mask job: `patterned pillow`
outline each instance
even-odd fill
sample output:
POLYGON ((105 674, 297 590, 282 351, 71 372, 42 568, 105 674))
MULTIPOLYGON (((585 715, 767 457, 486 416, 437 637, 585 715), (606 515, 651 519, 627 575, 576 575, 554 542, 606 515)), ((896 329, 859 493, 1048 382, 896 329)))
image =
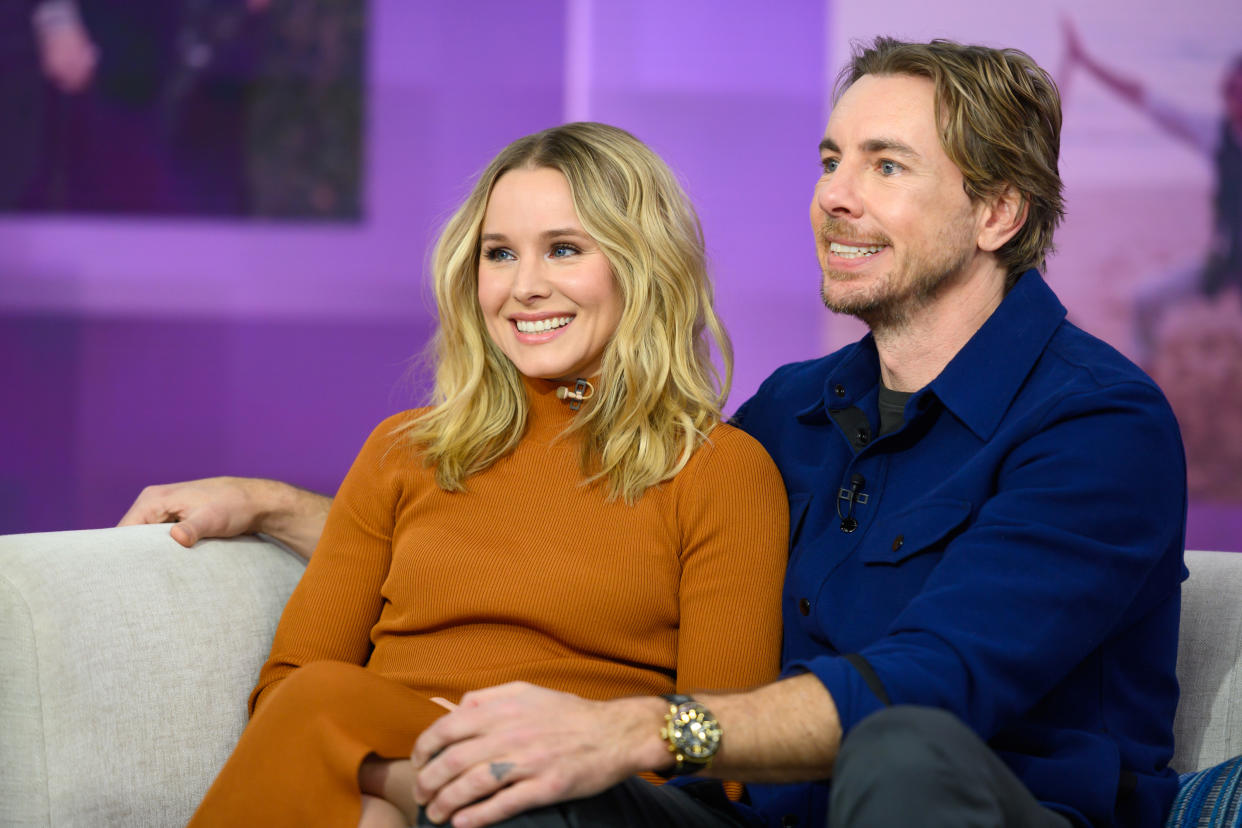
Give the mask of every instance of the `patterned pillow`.
POLYGON ((1182 774, 1179 778, 1179 788, 1166 824, 1166 828, 1242 828, 1242 755, 1213 767, 1192 773, 1182 774))

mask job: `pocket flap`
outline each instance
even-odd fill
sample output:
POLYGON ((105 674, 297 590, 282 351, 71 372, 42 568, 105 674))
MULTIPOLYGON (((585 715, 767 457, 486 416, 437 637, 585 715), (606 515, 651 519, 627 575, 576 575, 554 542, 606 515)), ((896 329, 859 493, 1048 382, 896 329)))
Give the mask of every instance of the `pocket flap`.
POLYGON ((948 498, 923 500, 872 529, 865 548, 860 551, 861 561, 868 563, 884 563, 897 564, 912 556, 939 544, 965 523, 971 512, 970 501, 948 498))

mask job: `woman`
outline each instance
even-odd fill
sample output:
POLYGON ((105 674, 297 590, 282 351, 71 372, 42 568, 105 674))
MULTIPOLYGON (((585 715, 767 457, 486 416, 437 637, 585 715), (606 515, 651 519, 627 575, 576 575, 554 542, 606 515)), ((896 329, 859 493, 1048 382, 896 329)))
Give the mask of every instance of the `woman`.
POLYGON ((627 132, 579 122, 516 140, 493 160, 441 235, 432 262, 439 319, 434 405, 390 418, 375 428, 342 485, 306 574, 290 599, 250 701, 252 719, 236 750, 203 801, 192 824, 405 824, 406 816, 385 796, 419 732, 445 710, 433 698, 454 701, 471 689, 519 679, 595 698, 754 686, 777 676, 780 602, 788 513, 780 476, 757 442, 719 421, 721 399, 706 340, 712 338, 729 366, 728 342, 713 311, 698 221, 666 165, 627 132))

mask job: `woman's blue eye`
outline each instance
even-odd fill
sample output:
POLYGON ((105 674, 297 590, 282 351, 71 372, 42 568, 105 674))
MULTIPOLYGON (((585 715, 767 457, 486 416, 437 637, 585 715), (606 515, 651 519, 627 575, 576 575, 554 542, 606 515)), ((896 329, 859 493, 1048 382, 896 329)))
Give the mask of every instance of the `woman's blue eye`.
POLYGON ((555 258, 563 258, 580 252, 576 248, 568 244, 558 244, 553 246, 551 252, 551 256, 555 258))
POLYGON ((506 248, 492 248, 484 251, 483 255, 485 259, 492 261, 507 261, 514 258, 513 253, 506 248))

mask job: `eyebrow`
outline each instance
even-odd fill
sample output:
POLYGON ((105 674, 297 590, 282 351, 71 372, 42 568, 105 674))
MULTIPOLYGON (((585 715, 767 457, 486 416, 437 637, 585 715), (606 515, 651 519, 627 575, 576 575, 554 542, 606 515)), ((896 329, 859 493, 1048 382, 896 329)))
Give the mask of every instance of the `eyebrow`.
MULTIPOLYGON (((865 153, 871 154, 885 152, 903 155, 910 158, 918 159, 922 156, 912 147, 905 143, 896 139, 884 137, 869 139, 860 144, 860 149, 865 153)), ((835 141, 830 138, 824 138, 819 145, 820 153, 827 151, 837 153, 842 152, 835 141)))
MULTIPOLYGON (((555 228, 540 233, 540 238, 547 239, 559 237, 570 236, 586 239, 590 237, 584 231, 573 228, 567 227, 565 228, 555 228)), ((505 234, 499 233, 483 233, 480 238, 481 241, 506 241, 508 238, 505 234)))

